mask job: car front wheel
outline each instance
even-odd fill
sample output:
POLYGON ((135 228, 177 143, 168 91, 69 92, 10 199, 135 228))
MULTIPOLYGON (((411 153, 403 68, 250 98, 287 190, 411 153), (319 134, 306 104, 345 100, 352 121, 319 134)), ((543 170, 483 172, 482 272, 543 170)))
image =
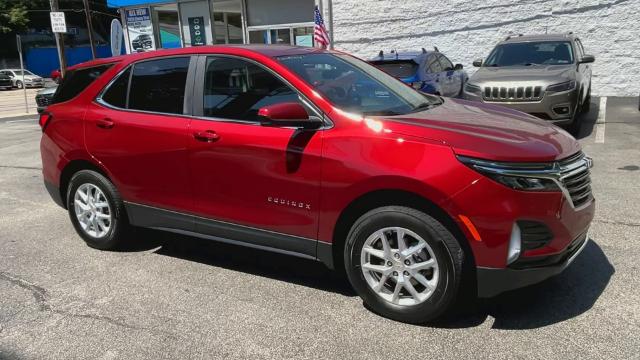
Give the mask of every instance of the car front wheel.
POLYGON ((67 202, 67 207, 71 221, 76 231, 90 247, 103 250, 112 250, 118 248, 130 231, 123 203, 115 186, 104 176, 97 172, 89 170, 81 170, 73 176, 68 187, 67 202))
POLYGON ((454 302, 457 295, 462 273, 463 251, 455 238, 439 221, 424 213, 410 208, 395 206, 389 206, 373 210, 365 214, 356 221, 348 235, 344 255, 346 271, 351 284, 370 309, 386 317, 403 322, 420 324, 433 320, 445 312, 454 302))
POLYGON ((22 81, 17 81, 16 83, 16 87, 19 89, 22 89, 23 88, 23 84, 22 81))

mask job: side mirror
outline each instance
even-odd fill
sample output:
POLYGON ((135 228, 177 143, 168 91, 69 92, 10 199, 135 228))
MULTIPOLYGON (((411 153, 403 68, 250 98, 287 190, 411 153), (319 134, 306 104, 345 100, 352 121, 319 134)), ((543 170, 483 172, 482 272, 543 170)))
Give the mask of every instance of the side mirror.
POLYGON ((463 69, 463 65, 461 64, 457 64, 454 66, 454 70, 461 70, 463 69))
POLYGON ((583 55, 579 62, 577 63, 593 63, 595 61, 595 57, 592 55, 583 55))
POLYGON ((477 59, 473 61, 473 66, 476 67, 481 67, 483 63, 483 59, 481 58, 477 59))
POLYGON ((259 109, 258 115, 261 119, 262 126, 281 127, 292 127, 310 129, 314 129, 318 128, 322 125, 322 121, 316 117, 310 118, 305 109, 301 104, 294 102, 288 102, 286 103, 279 103, 265 106, 259 109))

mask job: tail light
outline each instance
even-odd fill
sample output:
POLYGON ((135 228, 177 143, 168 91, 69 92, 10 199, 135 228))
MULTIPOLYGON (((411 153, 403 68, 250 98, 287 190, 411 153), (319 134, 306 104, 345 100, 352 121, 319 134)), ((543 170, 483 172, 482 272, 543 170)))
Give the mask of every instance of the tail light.
POLYGON ((40 114, 39 119, 39 124, 43 132, 53 116, 50 113, 44 112, 40 114))

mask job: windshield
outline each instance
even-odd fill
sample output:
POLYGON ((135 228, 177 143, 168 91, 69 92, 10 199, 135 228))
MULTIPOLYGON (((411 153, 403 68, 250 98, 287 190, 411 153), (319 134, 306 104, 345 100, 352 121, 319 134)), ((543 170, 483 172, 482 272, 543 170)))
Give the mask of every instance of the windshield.
POLYGON ((372 61, 371 64, 372 64, 380 69, 397 78, 405 78, 414 76, 418 70, 418 64, 411 60, 396 60, 394 61, 372 61))
MULTIPOLYGON (((22 76, 23 74, 21 70, 12 70, 15 75, 18 76, 22 76)), ((24 70, 24 75, 34 75, 34 74, 27 70, 24 70)))
POLYGON ((439 98, 422 94, 416 91, 388 74, 365 62, 348 55, 340 54, 320 53, 278 57, 279 61, 302 78, 341 110, 366 115, 401 115, 427 109, 440 103, 439 98))
POLYGON ((495 67, 524 65, 528 66, 535 65, 564 65, 573 63, 573 53, 571 43, 567 41, 548 41, 544 42, 534 42, 510 43, 499 45, 492 51, 484 65, 487 67, 495 67))

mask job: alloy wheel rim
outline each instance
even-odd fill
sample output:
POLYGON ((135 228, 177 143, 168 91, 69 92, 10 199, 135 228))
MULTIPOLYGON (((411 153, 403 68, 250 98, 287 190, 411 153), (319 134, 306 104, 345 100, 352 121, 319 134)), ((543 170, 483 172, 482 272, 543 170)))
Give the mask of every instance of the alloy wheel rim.
POLYGON ((420 304, 430 298, 438 285, 439 277, 439 266, 431 246, 420 236, 408 229, 400 227, 388 227, 376 231, 368 237, 363 246, 361 253, 361 269, 368 286, 380 297, 386 301, 396 305, 412 306, 420 304))
POLYGON ((83 231, 88 235, 95 238, 101 238, 107 235, 112 225, 112 213, 108 202, 103 192, 96 186, 87 182, 78 187, 74 195, 74 210, 79 223, 83 231))

